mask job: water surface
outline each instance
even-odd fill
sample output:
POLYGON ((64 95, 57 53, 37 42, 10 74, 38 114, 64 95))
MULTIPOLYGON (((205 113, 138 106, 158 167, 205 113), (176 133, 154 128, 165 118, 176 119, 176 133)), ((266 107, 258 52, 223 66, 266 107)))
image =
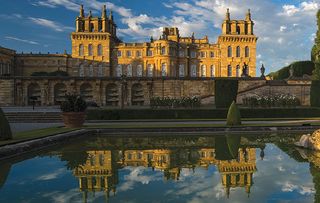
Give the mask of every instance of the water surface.
POLYGON ((39 153, 0 162, 0 202, 149 202, 315 202, 320 201, 319 195, 320 191, 320 154, 295 148, 292 143, 298 139, 301 135, 277 135, 256 135, 186 136, 167 135, 163 136, 139 136, 135 138, 126 137, 97 135, 91 138, 83 138, 39 153))

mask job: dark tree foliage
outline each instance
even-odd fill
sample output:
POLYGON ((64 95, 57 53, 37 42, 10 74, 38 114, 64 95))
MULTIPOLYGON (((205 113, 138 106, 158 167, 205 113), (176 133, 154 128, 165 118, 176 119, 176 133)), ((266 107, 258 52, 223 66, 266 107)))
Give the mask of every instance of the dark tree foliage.
POLYGON ((227 118, 227 126, 232 126, 241 125, 241 119, 240 110, 239 110, 235 101, 233 101, 228 111, 227 118))
POLYGON ((74 94, 66 94, 66 97, 65 101, 62 102, 60 107, 63 112, 84 112, 86 110, 87 106, 86 102, 85 101, 81 96, 74 94))
POLYGON ((8 121, 1 108, 0 109, 0 140, 7 140, 12 139, 12 134, 10 126, 8 121))
POLYGON ((310 96, 310 103, 312 107, 320 107, 320 80, 313 80, 311 85, 310 96))
POLYGON ((233 101, 235 101, 237 97, 238 87, 238 80, 230 79, 219 79, 215 80, 215 104, 217 108, 229 108, 229 107, 233 101))
POLYGON ((312 75, 315 66, 314 63, 311 61, 298 61, 286 66, 275 72, 270 73, 269 76, 272 76, 274 80, 281 80, 289 78, 290 74, 289 71, 292 67, 294 71, 293 77, 301 77, 306 74, 307 75, 312 75))

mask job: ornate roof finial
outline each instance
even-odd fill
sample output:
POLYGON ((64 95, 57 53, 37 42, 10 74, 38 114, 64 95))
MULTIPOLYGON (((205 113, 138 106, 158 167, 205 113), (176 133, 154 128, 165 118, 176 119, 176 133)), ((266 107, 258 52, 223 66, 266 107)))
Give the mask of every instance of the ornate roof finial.
POLYGON ((90 9, 88 17, 92 17, 92 11, 90 9))
POLYGON ((102 14, 102 18, 106 18, 106 5, 103 5, 102 14))
POLYGON ((111 9, 110 11, 109 20, 112 20, 113 22, 113 14, 111 9))
POLYGON ((227 10, 225 20, 229 21, 230 19, 230 15, 229 8, 227 8, 227 10))
POLYGON ((82 3, 80 6, 80 13, 79 17, 84 17, 84 11, 82 3))
POLYGON ((152 35, 150 38, 150 39, 151 44, 154 40, 152 35))
POLYGON ((251 21, 251 13, 249 8, 248 11, 246 15, 246 19, 244 20, 248 21, 251 21))

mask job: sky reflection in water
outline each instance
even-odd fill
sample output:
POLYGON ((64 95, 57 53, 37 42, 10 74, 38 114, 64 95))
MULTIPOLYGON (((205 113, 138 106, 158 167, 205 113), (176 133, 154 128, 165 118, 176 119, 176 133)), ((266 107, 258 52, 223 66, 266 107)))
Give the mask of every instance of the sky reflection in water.
POLYGON ((302 150, 297 150, 292 144, 300 135, 293 135, 249 136, 229 135, 227 136, 202 136, 184 137, 170 136, 162 137, 116 138, 100 136, 84 141, 80 141, 57 148, 53 148, 39 154, 31 154, 25 157, 0 163, 0 202, 124 202, 285 202, 315 202, 320 199, 315 188, 319 187, 320 171, 318 164, 317 154, 302 150))

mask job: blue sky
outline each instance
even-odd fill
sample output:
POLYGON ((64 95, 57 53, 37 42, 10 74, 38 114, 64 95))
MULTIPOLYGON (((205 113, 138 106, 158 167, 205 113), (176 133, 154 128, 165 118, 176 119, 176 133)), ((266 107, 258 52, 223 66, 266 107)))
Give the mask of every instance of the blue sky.
POLYGON ((194 31, 196 37, 208 36, 211 43, 215 43, 217 38, 221 31, 221 24, 224 17, 226 8, 230 8, 231 17, 235 19, 243 19, 248 8, 252 10, 252 17, 255 22, 255 33, 259 38, 257 46, 257 68, 263 62, 269 72, 275 70, 294 61, 310 59, 310 52, 316 30, 316 20, 315 15, 320 5, 320 0, 308 0, 304 1, 292 0, 248 0, 244 1, 236 0, 223 1, 219 0, 114 0, 110 1, 86 0, 0 0, 0 45, 21 52, 57 52, 62 53, 65 49, 70 53, 71 49, 70 34, 74 29, 74 22, 78 12, 80 4, 84 4, 86 14, 90 8, 95 15, 100 15, 101 5, 106 4, 108 9, 112 9, 118 26, 118 34, 120 38, 127 42, 147 41, 152 34, 156 39, 161 33, 161 27, 168 26, 174 26, 179 27, 181 36, 190 36, 194 31))

